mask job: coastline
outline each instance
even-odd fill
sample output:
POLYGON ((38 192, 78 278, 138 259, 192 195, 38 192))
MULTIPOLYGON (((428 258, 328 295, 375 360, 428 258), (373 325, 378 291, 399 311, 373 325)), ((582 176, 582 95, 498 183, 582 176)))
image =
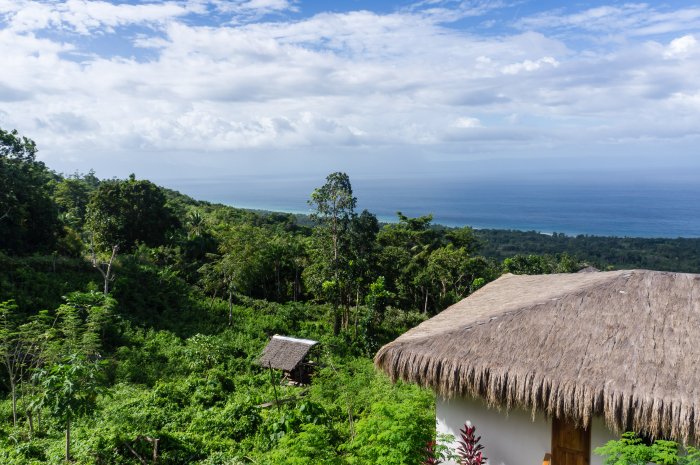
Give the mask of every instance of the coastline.
MULTIPOLYGON (((494 182, 487 180, 464 182, 453 179, 416 178, 380 180, 361 178, 353 182, 353 191, 358 200, 357 212, 368 209, 382 222, 395 223, 397 210, 410 217, 433 214, 433 224, 448 227, 469 226, 476 229, 535 231, 545 234, 563 233, 569 236, 585 235, 607 237, 674 238, 700 238, 700 185, 693 183, 639 183, 631 181, 589 183, 560 180, 539 183, 525 182, 494 182)), ((193 198, 244 209, 308 215, 307 198, 320 181, 314 179, 274 178, 262 182, 255 178, 238 177, 224 179, 192 180, 159 180, 161 184, 179 191, 193 198)))

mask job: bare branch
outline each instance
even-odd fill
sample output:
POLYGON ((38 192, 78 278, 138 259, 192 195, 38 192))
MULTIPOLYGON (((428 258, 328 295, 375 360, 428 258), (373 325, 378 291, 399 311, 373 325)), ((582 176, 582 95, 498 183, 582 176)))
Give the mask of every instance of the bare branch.
POLYGON ((113 245, 111 257, 108 262, 105 262, 98 260, 94 247, 94 236, 90 244, 91 261, 94 268, 98 270, 103 277, 104 281, 104 287, 103 291, 106 296, 109 292, 109 283, 115 280, 115 276, 112 271, 112 266, 119 249, 118 245, 113 245))

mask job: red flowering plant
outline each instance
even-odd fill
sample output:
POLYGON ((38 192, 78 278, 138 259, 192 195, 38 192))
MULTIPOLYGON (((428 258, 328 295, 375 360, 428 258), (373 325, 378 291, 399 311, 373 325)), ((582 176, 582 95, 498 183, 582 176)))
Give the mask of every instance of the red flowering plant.
POLYGON ((481 436, 475 436, 476 427, 465 423, 464 427, 460 431, 460 438, 458 442, 457 455, 459 458, 460 465, 484 465, 487 459, 483 454, 484 445, 480 444, 481 436))

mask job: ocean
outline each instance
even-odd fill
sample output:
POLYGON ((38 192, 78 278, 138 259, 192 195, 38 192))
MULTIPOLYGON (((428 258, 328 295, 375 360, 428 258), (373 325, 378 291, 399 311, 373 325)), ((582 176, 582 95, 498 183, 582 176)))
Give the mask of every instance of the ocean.
MULTIPOLYGON (((434 215, 434 223, 449 226, 537 231, 546 234, 556 233, 637 237, 700 237, 700 184, 696 182, 617 179, 586 181, 579 179, 520 180, 482 179, 463 180, 447 177, 398 177, 367 176, 350 178, 358 201, 358 211, 366 209, 377 215, 381 221, 395 221, 397 210, 408 216, 434 215)), ((323 184, 324 178, 305 177, 234 176, 220 179, 192 179, 162 180, 162 184, 198 199, 244 208, 301 213, 310 213, 307 201, 313 189, 323 184)))

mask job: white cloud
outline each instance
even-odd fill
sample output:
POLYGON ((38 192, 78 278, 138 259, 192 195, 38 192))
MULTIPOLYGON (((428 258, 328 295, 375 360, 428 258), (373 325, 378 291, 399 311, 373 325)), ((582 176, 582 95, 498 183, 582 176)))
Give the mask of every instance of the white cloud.
POLYGON ((663 55, 667 58, 685 58, 696 52, 699 48, 697 39, 692 35, 685 35, 671 41, 663 55))
POLYGON ((597 41, 606 36, 616 38, 623 37, 646 36, 692 30, 700 27, 700 8, 680 8, 672 10, 663 10, 644 3, 626 3, 621 5, 611 6, 607 5, 596 7, 573 13, 567 13, 561 10, 549 11, 520 19, 517 23, 520 28, 574 33, 580 35, 584 31, 599 33, 589 38, 597 41))
POLYGON ((460 117, 453 122, 452 126, 458 128, 477 128, 482 126, 481 122, 478 118, 470 117, 460 117))
POLYGON ((677 39, 660 42, 630 38, 593 50, 580 50, 568 36, 548 32, 551 27, 574 29, 579 33, 602 30, 616 20, 627 20, 631 30, 662 24, 692 24, 692 11, 667 12, 657 20, 647 6, 604 7, 567 15, 549 12, 550 25, 542 25, 545 15, 522 20, 519 25, 540 31, 478 35, 472 31, 443 26, 443 20, 424 12, 433 8, 449 8, 448 2, 423 2, 415 11, 324 13, 295 21, 276 16, 274 22, 203 24, 193 20, 197 12, 229 9, 229 15, 290 11, 297 3, 276 0, 228 3, 199 1, 127 4, 110 4, 104 1, 23 2, 21 9, 0 0, 7 26, 0 31, 2 125, 16 127, 39 142, 43 156, 81 158, 89 154, 149 151, 162 157, 182 150, 236 154, 257 149, 283 154, 294 151, 334 154, 350 150, 380 150, 384 153, 452 153, 550 149, 558 144, 584 145, 597 137, 610 141, 697 136, 700 60, 690 59, 698 51, 696 32, 676 34, 677 39), (128 24, 150 25, 157 33, 135 32, 128 37, 136 46, 147 49, 148 56, 113 56, 85 50, 80 34, 107 35, 128 24), (53 40, 40 33, 40 28, 51 28, 53 40))
POLYGON ((44 2, 36 0, 18 0, 13 6, 9 6, 0 4, 0 11, 5 12, 9 28, 18 32, 35 31, 48 28, 68 29, 79 34, 87 35, 94 31, 111 32, 117 27, 136 24, 158 24, 195 12, 202 13, 206 11, 199 3, 186 3, 170 1, 139 4, 135 5, 126 3, 116 4, 101 0, 68 0, 64 2, 44 2))
POLYGON ((559 62, 554 58, 548 56, 534 61, 532 60, 525 60, 521 62, 509 64, 501 68, 501 71, 505 74, 514 75, 524 71, 529 72, 535 71, 539 69, 544 65, 548 65, 555 68, 559 66, 559 62))

